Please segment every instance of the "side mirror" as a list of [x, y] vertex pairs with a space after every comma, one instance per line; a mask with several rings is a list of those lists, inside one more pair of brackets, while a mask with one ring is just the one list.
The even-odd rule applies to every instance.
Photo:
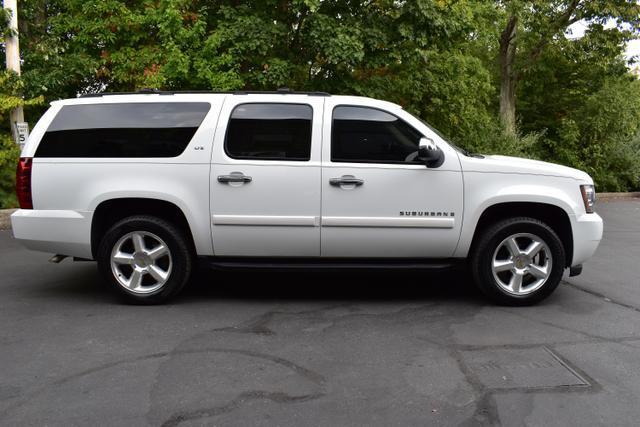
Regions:
[[442, 165], [444, 161], [444, 154], [442, 150], [438, 148], [434, 141], [428, 138], [424, 137], [420, 139], [417, 159], [425, 164], [427, 167], [434, 168], [438, 167]]

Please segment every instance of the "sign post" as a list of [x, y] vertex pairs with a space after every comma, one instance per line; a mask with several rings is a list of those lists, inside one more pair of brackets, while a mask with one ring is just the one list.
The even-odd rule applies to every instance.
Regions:
[[[20, 76], [21, 68], [19, 48], [18, 27], [18, 17], [17, 0], [4, 0], [3, 5], [5, 10], [10, 11], [9, 29], [8, 34], [5, 39], [6, 63], [6, 68], [13, 71]], [[14, 134], [15, 142], [20, 144], [19, 136], [17, 130], [19, 124], [24, 124], [23, 106], [19, 106], [10, 112], [10, 118], [11, 126], [14, 130]]]

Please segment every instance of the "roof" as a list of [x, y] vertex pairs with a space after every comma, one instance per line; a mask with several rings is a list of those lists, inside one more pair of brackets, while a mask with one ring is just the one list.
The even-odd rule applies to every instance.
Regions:
[[210, 91], [206, 90], [168, 91], [163, 91], [155, 89], [144, 89], [134, 92], [109, 92], [84, 94], [80, 95], [80, 98], [102, 97], [106, 96], [123, 95], [157, 94], [162, 95], [187, 94], [233, 94], [237, 95], [256, 94], [277, 94], [284, 95], [288, 94], [297, 95], [322, 96], [331, 96], [330, 93], [317, 91], [295, 91], [285, 87], [284, 88], [280, 88], [275, 91], [247, 91], [243, 90], [231, 91]]

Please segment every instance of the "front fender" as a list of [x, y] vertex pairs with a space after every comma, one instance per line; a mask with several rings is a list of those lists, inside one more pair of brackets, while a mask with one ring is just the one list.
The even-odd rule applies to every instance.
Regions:
[[[581, 200], [579, 190], [579, 185], [574, 179], [565, 179], [554, 177], [475, 173], [465, 173], [465, 204], [464, 217], [460, 240], [454, 253], [454, 257], [467, 257], [479, 221], [483, 213], [489, 208], [498, 204], [518, 202], [547, 204], [558, 207], [566, 212], [573, 227], [575, 223], [576, 215], [581, 207]], [[511, 181], [526, 181], [508, 183]]]

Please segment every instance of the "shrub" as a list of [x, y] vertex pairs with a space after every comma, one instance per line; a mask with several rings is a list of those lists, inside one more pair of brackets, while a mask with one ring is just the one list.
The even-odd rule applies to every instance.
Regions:
[[0, 209], [12, 208], [17, 206], [17, 201], [15, 195], [15, 176], [16, 166], [19, 155], [19, 146], [13, 140], [12, 136], [7, 131], [0, 133]]

